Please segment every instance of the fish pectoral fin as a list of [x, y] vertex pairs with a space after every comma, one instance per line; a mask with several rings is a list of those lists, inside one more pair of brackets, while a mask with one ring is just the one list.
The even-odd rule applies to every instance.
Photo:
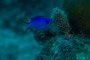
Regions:
[[34, 29], [34, 34], [37, 30], [38, 29]]
[[26, 30], [25, 32], [24, 30], [24, 33], [28, 31], [30, 27], [29, 26]]

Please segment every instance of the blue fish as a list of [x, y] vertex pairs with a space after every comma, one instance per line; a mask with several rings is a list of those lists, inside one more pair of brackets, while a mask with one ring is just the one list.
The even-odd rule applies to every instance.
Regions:
[[34, 32], [39, 31], [46, 31], [44, 30], [49, 29], [47, 28], [51, 25], [52, 21], [51, 19], [47, 19], [41, 16], [37, 16], [33, 18], [31, 18], [31, 22], [29, 23], [25, 23], [29, 26], [28, 27], [25, 32], [28, 31], [29, 28], [33, 28]]

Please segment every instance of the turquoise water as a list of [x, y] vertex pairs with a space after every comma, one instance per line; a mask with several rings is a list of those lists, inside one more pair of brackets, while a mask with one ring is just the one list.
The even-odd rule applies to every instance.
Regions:
[[[0, 0], [0, 60], [90, 60], [90, 1], [88, 0], [47, 0], [22, 0]], [[31, 28], [26, 32], [25, 33], [23, 32], [27, 29], [28, 25], [22, 22], [31, 22], [31, 18], [35, 17], [36, 16], [44, 16], [44, 17], [52, 20], [52, 24], [44, 31], [38, 31], [34, 32], [33, 30], [35, 29]]]

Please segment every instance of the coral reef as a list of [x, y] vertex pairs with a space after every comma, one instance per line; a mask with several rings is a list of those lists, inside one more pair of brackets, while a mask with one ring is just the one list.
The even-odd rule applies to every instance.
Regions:
[[[74, 35], [76, 34], [71, 34], [70, 31], [71, 31], [71, 27], [69, 22], [67, 18], [67, 15], [65, 14], [62, 14], [62, 9], [61, 11], [59, 8], [55, 8], [54, 11], [54, 13], [52, 15], [53, 22], [50, 28], [47, 30], [43, 32], [38, 32], [34, 34], [34, 36], [37, 41], [40, 44], [44, 46], [41, 52], [37, 57], [36, 60], [88, 60], [90, 59], [89, 52], [90, 52], [89, 49], [90, 43], [89, 45], [90, 38], [82, 36], [80, 35], [82, 34]], [[69, 37], [70, 38], [66, 39], [67, 36], [66, 35], [68, 32]], [[59, 13], [59, 17], [58, 15]], [[64, 13], [64, 10], [63, 12]]]
[[[53, 52], [52, 59], [50, 60], [76, 60], [76, 57], [74, 51], [73, 53], [73, 49], [71, 45], [67, 40], [63, 40], [60, 42], [57, 41], [61, 41], [60, 40], [59, 38], [56, 42], [58, 42], [57, 45], [56, 45], [52, 47], [56, 47], [50, 50], [53, 50], [52, 54]], [[53, 45], [54, 45], [54, 44], [53, 43]]]
[[[66, 14], [65, 13], [65, 12], [57, 7], [53, 9], [53, 12], [51, 17], [53, 21], [53, 23], [57, 25], [59, 27], [56, 27], [60, 29], [59, 30], [65, 34], [69, 33], [71, 29], [71, 27]], [[54, 26], [53, 25], [53, 27], [54, 27]], [[55, 30], [55, 29], [54, 28], [54, 30]]]
[[36, 60], [43, 60], [41, 59], [46, 60], [46, 59], [49, 60], [68, 60], [66, 59], [71, 60], [76, 60], [76, 56], [74, 52], [73, 47], [70, 43], [69, 41], [65, 40], [63, 39], [65, 38], [60, 37], [58, 38], [57, 38], [54, 42], [52, 38], [51, 41], [49, 41], [47, 45], [46, 44], [39, 55], [38, 55]]
[[38, 43], [44, 46], [44, 47], [39, 55], [38, 55], [36, 60], [65, 60], [69, 59], [76, 60], [76, 57], [74, 52], [73, 51], [71, 44], [66, 40], [65, 41], [66, 36], [65, 35], [69, 33], [71, 29], [70, 25], [69, 24], [69, 20], [68, 22], [67, 15], [63, 12], [65, 11], [63, 11], [58, 8], [54, 8], [54, 12], [51, 17], [52, 17], [53, 21], [51, 27], [47, 30], [43, 32], [38, 32], [34, 33], [34, 36], [37, 41], [38, 42], [40, 42]]

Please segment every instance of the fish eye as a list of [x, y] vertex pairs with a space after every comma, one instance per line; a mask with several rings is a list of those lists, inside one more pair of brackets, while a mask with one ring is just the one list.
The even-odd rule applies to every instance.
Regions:
[[46, 21], [46, 24], [49, 24], [49, 21]]

